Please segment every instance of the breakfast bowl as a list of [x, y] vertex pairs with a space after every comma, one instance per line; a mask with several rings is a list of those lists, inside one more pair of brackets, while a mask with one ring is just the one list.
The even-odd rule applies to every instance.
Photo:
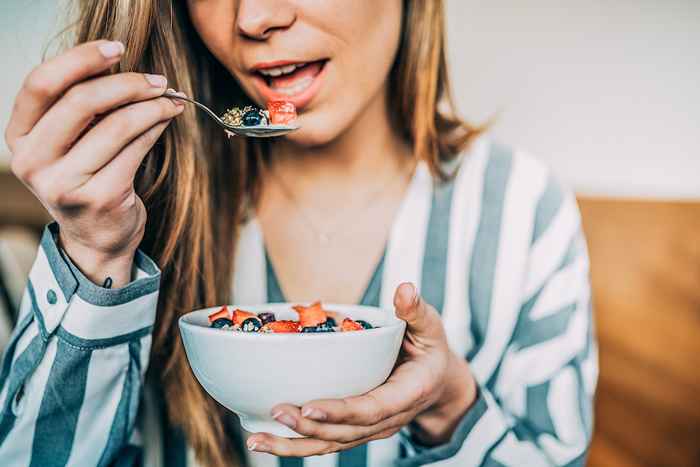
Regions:
[[[242, 427], [250, 433], [265, 432], [286, 437], [300, 437], [297, 433], [272, 418], [270, 413], [275, 404], [288, 403], [300, 406], [312, 400], [342, 398], [364, 394], [385, 382], [397, 361], [405, 329], [405, 322], [397, 318], [392, 311], [373, 307], [353, 305], [323, 304], [324, 308], [356, 320], [361, 320], [372, 324], [373, 328], [354, 332], [300, 333], [250, 333], [210, 327], [209, 316], [222, 307], [214, 307], [191, 312], [179, 318], [179, 326], [187, 357], [195, 376], [206, 391], [221, 404], [238, 415]], [[253, 313], [272, 312], [280, 320], [293, 320], [297, 316], [290, 303], [277, 303], [240, 307]]]

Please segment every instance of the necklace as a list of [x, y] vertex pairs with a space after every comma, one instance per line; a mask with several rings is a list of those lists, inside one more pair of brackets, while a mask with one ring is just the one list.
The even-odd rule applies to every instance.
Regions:
[[[269, 171], [285, 197], [292, 204], [304, 221], [304, 225], [310, 230], [318, 243], [322, 246], [328, 246], [347, 223], [343, 220], [341, 215], [337, 215], [331, 224], [331, 228], [322, 228], [310, 213], [308, 209], [300, 202], [294, 193], [281, 178], [272, 167]], [[357, 207], [364, 210], [370, 207], [379, 205], [378, 198], [382, 197], [396, 184], [404, 180], [407, 171], [402, 170], [398, 177], [389, 177], [375, 190], [369, 194], [366, 200]]]

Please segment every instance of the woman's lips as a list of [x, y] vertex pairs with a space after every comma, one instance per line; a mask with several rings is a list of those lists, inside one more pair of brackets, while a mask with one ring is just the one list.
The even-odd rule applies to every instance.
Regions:
[[288, 74], [276, 77], [264, 77], [259, 73], [255, 73], [253, 77], [253, 82], [256, 88], [262, 96], [267, 102], [271, 101], [282, 100], [293, 103], [297, 109], [302, 109], [313, 99], [320, 89], [325, 73], [327, 61], [316, 61], [303, 66]]

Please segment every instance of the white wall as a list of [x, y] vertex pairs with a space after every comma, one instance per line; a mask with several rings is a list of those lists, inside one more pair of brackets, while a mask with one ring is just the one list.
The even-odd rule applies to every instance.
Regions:
[[[478, 123], [498, 113], [492, 134], [500, 140], [526, 149], [548, 162], [557, 174], [579, 191], [586, 194], [700, 199], [700, 0], [621, 0], [611, 1], [499, 0], [447, 0], [449, 53], [454, 91], [464, 116]], [[39, 61], [40, 51], [56, 28], [55, 0], [0, 0], [0, 125], [4, 130], [14, 94], [26, 72]], [[7, 156], [3, 143], [0, 152]]]
[[453, 86], [460, 107], [466, 117], [479, 122], [498, 112], [499, 117], [492, 131], [498, 139], [527, 149], [548, 162], [559, 176], [584, 194], [700, 198], [700, 1], [696, 0], [585, 0], [579, 1], [535, 0], [527, 2], [515, 0], [448, 0], [448, 35]]
[[55, 36], [59, 26], [58, 20], [60, 16], [57, 10], [57, 0], [0, 0], [0, 131], [0, 166], [9, 158], [3, 135], [11, 111], [15, 96], [24, 77], [36, 64], [40, 63], [44, 49]]

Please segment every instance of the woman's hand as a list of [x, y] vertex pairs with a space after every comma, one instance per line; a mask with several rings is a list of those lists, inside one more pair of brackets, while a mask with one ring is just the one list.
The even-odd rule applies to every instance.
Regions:
[[414, 436], [424, 444], [437, 444], [448, 440], [457, 424], [476, 398], [476, 385], [465, 360], [456, 356], [449, 350], [439, 314], [418, 296], [414, 285], [406, 283], [398, 286], [394, 301], [397, 316], [407, 322], [407, 329], [398, 363], [388, 380], [382, 385], [364, 395], [337, 400], [319, 400], [310, 402], [301, 407], [285, 404], [273, 408], [271, 416], [307, 438], [289, 439], [265, 433], [252, 434], [247, 441], [249, 449], [284, 456], [304, 457], [344, 450], [370, 441], [389, 437], [411, 422]]
[[139, 165], [171, 120], [183, 110], [182, 104], [161, 97], [167, 86], [166, 77], [136, 73], [107, 74], [110, 67], [119, 61], [125, 49], [121, 43], [102, 40], [79, 45], [38, 66], [29, 74], [16, 98], [14, 108], [5, 133], [6, 142], [12, 153], [11, 167], [16, 176], [30, 188], [60, 226], [60, 243], [72, 260], [92, 281], [100, 283], [109, 275], [117, 288], [129, 282], [134, 253], [143, 236], [146, 217], [144, 205], [134, 191], [133, 180]]

